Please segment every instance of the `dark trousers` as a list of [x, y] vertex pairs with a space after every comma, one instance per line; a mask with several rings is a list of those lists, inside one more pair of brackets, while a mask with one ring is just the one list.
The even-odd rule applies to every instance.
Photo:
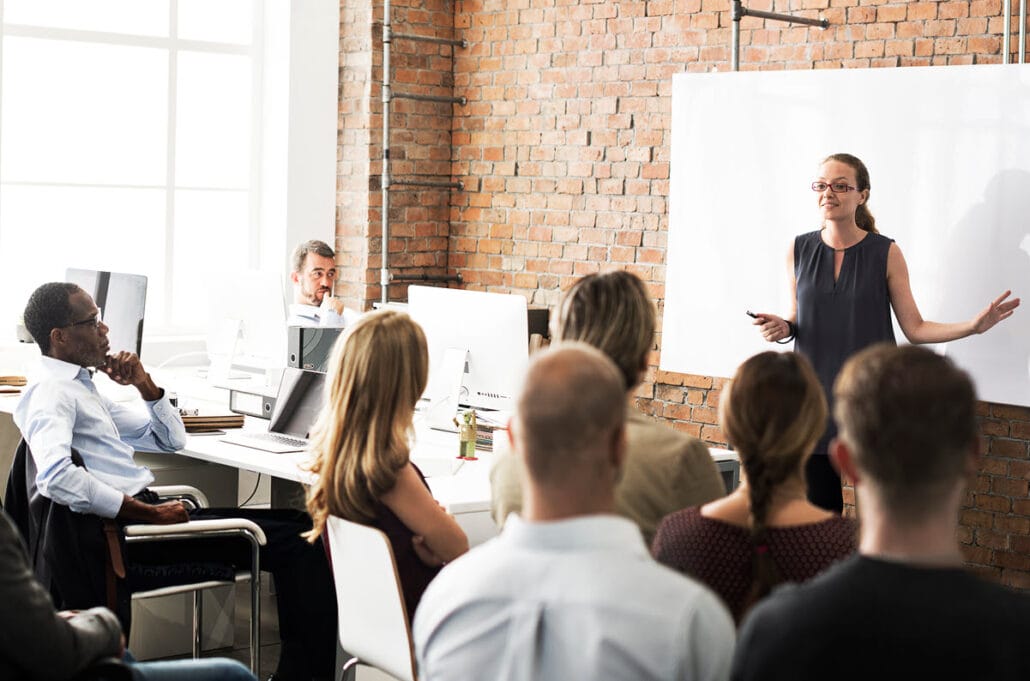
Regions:
[[807, 488], [807, 496], [809, 501], [820, 508], [840, 514], [843, 510], [843, 502], [841, 482], [841, 478], [831, 463], [829, 455], [816, 453], [809, 457], [805, 469]]
[[[334, 672], [337, 622], [335, 592], [331, 572], [320, 540], [312, 544], [299, 535], [311, 528], [310, 518], [305, 512], [285, 509], [204, 509], [190, 511], [191, 519], [244, 518], [255, 522], [266, 535], [267, 543], [260, 551], [261, 570], [271, 573], [275, 580], [281, 644], [281, 653], [276, 675], [286, 680], [317, 678], [333, 679]], [[128, 546], [129, 560], [134, 563], [148, 565], [206, 561], [231, 564], [234, 568], [249, 569], [251, 557], [249, 542], [233, 539], [133, 543]]]

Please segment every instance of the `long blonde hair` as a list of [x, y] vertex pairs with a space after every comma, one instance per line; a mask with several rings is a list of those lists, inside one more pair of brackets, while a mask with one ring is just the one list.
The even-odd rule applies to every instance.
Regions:
[[409, 462], [409, 442], [415, 405], [426, 387], [428, 372], [428, 357], [425, 337], [421, 328], [405, 314], [390, 309], [364, 315], [335, 345], [327, 374], [324, 407], [313, 430], [312, 447], [315, 457], [311, 469], [319, 478], [308, 492], [307, 507], [313, 521], [313, 529], [305, 535], [311, 542], [320, 537], [329, 514], [355, 521], [369, 521], [375, 516], [375, 502], [393, 488], [399, 471]]

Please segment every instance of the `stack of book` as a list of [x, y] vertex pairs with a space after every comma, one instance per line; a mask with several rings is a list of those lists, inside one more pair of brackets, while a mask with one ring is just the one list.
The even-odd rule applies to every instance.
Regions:
[[242, 428], [244, 423], [244, 416], [240, 414], [203, 414], [195, 412], [191, 413], [190, 410], [180, 410], [186, 412], [182, 414], [182, 420], [188, 433], [200, 433], [218, 431], [229, 428]]
[[480, 451], [493, 452], [494, 433], [497, 427], [495, 425], [482, 421], [477, 421], [476, 428], [476, 449]]
[[26, 376], [9, 375], [5, 376], [0, 375], [0, 393], [19, 393], [21, 388], [27, 384]]

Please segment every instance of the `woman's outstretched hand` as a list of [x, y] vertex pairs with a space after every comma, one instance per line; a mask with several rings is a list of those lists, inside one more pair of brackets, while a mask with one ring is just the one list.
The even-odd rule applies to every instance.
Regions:
[[757, 313], [753, 324], [759, 327], [759, 329], [765, 341], [774, 342], [786, 338], [790, 335], [790, 331], [788, 323], [782, 318], [776, 315], [765, 313]]
[[1022, 301], [1018, 298], [1006, 301], [1011, 294], [1011, 290], [1007, 290], [992, 302], [973, 319], [973, 331], [977, 334], [982, 334], [1000, 322], [1010, 317]]

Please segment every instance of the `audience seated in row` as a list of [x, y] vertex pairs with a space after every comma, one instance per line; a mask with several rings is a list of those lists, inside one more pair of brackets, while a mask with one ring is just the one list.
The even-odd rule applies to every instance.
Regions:
[[[629, 273], [615, 272], [580, 279], [561, 303], [556, 346], [531, 362], [509, 431], [513, 454], [499, 460], [492, 474], [495, 518], [510, 515], [499, 537], [470, 552], [463, 530], [435, 501], [408, 452], [414, 408], [427, 382], [428, 362], [423, 331], [404, 314], [387, 310], [365, 316], [337, 343], [327, 378], [327, 403], [313, 434], [317, 482], [308, 495], [309, 518], [303, 513], [225, 510], [206, 513], [246, 516], [261, 524], [270, 538], [261, 560], [275, 572], [283, 648], [277, 675], [283, 679], [328, 677], [335, 647], [335, 600], [319, 537], [330, 514], [376, 526], [390, 538], [400, 573], [422, 679], [703, 679], [1030, 678], [1030, 655], [1022, 644], [1030, 628], [1030, 598], [967, 574], [955, 535], [967, 481], [977, 468], [978, 439], [973, 383], [949, 360], [917, 347], [875, 346], [849, 359], [835, 385], [835, 415], [841, 432], [830, 453], [855, 487], [863, 534], [855, 557], [855, 524], [812, 507], [804, 498], [804, 465], [826, 420], [826, 403], [808, 362], [794, 353], [763, 353], [744, 362], [725, 391], [720, 406], [721, 426], [741, 457], [742, 486], [720, 500], [721, 480], [703, 444], [650, 422], [628, 404], [647, 364], [654, 332], [654, 313], [642, 283]], [[88, 294], [68, 284], [46, 284], [34, 293], [24, 316], [44, 355], [42, 379], [28, 389], [15, 414], [37, 465], [39, 490], [77, 511], [139, 522], [176, 522], [190, 517], [179, 503], [152, 505], [143, 500], [153, 475], [132, 461], [133, 448], [172, 452], [184, 443], [182, 421], [132, 353], [107, 356], [107, 329]], [[0, 678], [65, 679], [101, 655], [123, 652], [117, 617], [102, 608], [60, 614], [33, 577], [11, 524], [0, 517]], [[239, 664], [207, 661], [134, 665], [132, 674], [143, 681], [166, 681], [188, 673], [197, 679], [252, 678]], [[89, 368], [138, 389], [150, 412], [138, 414], [97, 394]], [[183, 555], [148, 555], [143, 545], [128, 556], [143, 563], [182, 560]], [[236, 546], [199, 557], [237, 563]], [[653, 544], [654, 556], [686, 575], [655, 562], [646, 543], [662, 515]], [[82, 455], [85, 468], [70, 465], [72, 447]], [[737, 640], [731, 614], [743, 623]]]
[[522, 516], [510, 515], [500, 535], [446, 566], [427, 589], [413, 623], [420, 678], [424, 681], [459, 679], [592, 679], [646, 681], [652, 679], [726, 679], [736, 636], [730, 615], [714, 594], [698, 583], [654, 562], [635, 522], [615, 514], [616, 484], [626, 464], [626, 379], [603, 353], [584, 343], [564, 342], [531, 361], [509, 431], [514, 454], [522, 470], [525, 493]]
[[857, 540], [855, 522], [812, 505], [806, 498], [805, 465], [826, 424], [827, 408], [822, 389], [808, 360], [796, 353], [763, 352], [743, 362], [721, 396], [719, 408], [721, 429], [740, 457], [741, 481], [737, 489], [723, 499], [677, 511], [662, 520], [652, 547], [656, 559], [707, 584], [724, 599], [738, 623], [749, 607], [767, 595], [781, 581], [800, 582], [814, 577], [833, 563], [854, 552]]
[[968, 482], [977, 471], [978, 445], [974, 387], [969, 377], [949, 360], [922, 347], [879, 344], [863, 351], [847, 361], [834, 386], [835, 414], [840, 433], [830, 449], [843, 474], [853, 482], [862, 525], [859, 553], [804, 584], [782, 587], [753, 609], [742, 625], [732, 676], [739, 681], [908, 679], [961, 679], [1024, 680], [1030, 678], [1030, 597], [982, 580], [965, 570], [957, 538], [959, 512]]
[[[623, 379], [627, 444], [626, 462], [616, 489], [616, 512], [636, 522], [649, 544], [661, 517], [685, 507], [699, 505], [723, 496], [726, 492], [723, 482], [706, 446], [695, 438], [657, 423], [634, 407], [634, 393], [646, 371], [654, 342], [655, 313], [646, 288], [641, 280], [628, 271], [613, 271], [589, 275], [577, 281], [564, 297], [559, 310], [555, 336], [557, 342], [581, 341], [597, 348], [616, 364]], [[492, 512], [495, 521], [500, 527], [509, 513], [521, 511], [523, 482], [520, 467], [513, 456], [498, 459], [491, 472]]]
[[425, 389], [428, 375], [428, 350], [422, 329], [405, 314], [388, 309], [364, 315], [335, 346], [328, 370], [326, 384], [326, 403], [312, 432], [313, 470], [319, 479], [309, 490], [308, 507], [314, 526], [307, 536], [311, 542], [319, 540], [329, 514], [382, 529], [390, 540], [402, 585], [408, 616], [412, 617], [423, 592], [443, 564], [468, 551], [468, 540], [460, 526], [433, 498], [421, 472], [409, 459], [415, 405]]

